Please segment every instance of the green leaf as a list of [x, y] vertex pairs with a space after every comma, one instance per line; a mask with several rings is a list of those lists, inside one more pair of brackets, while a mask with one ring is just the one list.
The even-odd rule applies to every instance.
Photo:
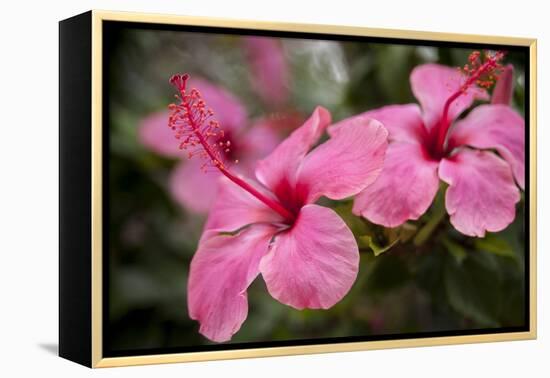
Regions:
[[333, 207], [333, 209], [344, 221], [353, 233], [355, 235], [363, 235], [368, 233], [370, 234], [374, 232], [374, 229], [370, 229], [366, 223], [362, 221], [362, 219], [352, 213], [352, 208], [353, 204], [351, 200], [347, 202], [340, 203]]
[[416, 235], [413, 241], [415, 246], [421, 246], [428, 240], [439, 224], [444, 218], [446, 214], [446, 211], [444, 201], [444, 194], [446, 185], [442, 184], [439, 190], [435, 200], [430, 211], [428, 220]]
[[451, 255], [455, 258], [456, 262], [460, 265], [468, 255], [466, 249], [461, 245], [447, 238], [443, 238], [442, 241], [443, 244]]
[[392, 290], [402, 287], [410, 280], [411, 276], [408, 266], [402, 258], [393, 254], [384, 254], [374, 260], [372, 269], [369, 273], [366, 284], [366, 288], [369, 294], [369, 295], [378, 294], [384, 297]]
[[374, 253], [375, 257], [389, 250], [399, 242], [402, 243], [406, 243], [415, 234], [417, 229], [416, 226], [410, 223], [405, 223], [401, 226], [393, 228], [383, 228], [379, 226], [371, 225], [366, 221], [362, 221], [364, 231], [362, 236], [358, 236], [358, 244], [360, 249], [365, 248], [371, 249]]
[[416, 233], [418, 229], [416, 225], [411, 223], [407, 222], [398, 227], [392, 228], [383, 228], [383, 232], [390, 244], [394, 242], [394, 241], [398, 240], [403, 243], [404, 243], [411, 239]]
[[500, 326], [498, 316], [502, 302], [503, 294], [498, 267], [492, 255], [481, 253], [471, 254], [464, 260], [462, 264], [458, 264], [454, 259], [449, 259], [446, 265], [445, 272], [445, 287], [449, 303], [454, 310], [461, 314], [467, 319], [475, 321], [477, 326], [484, 327], [496, 327]]
[[397, 103], [406, 103], [410, 98], [410, 89], [408, 79], [411, 70], [415, 62], [415, 50], [413, 46], [393, 45], [389, 45], [382, 48], [377, 48], [377, 70], [376, 75], [381, 89], [388, 98], [395, 99]]
[[359, 236], [359, 246], [360, 248], [365, 247], [369, 247], [373, 252], [376, 257], [392, 248], [399, 240], [400, 239], [395, 239], [394, 241], [387, 245], [383, 246], [378, 245], [373, 239], [370, 235]]
[[486, 238], [480, 239], [475, 239], [474, 244], [475, 248], [479, 250], [488, 252], [499, 256], [508, 257], [516, 259], [517, 255], [514, 249], [509, 242], [505, 239], [498, 236], [494, 234], [487, 234]]

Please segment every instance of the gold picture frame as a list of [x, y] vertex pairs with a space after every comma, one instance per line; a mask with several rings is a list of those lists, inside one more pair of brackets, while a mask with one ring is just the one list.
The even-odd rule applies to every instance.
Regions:
[[[536, 153], [536, 105], [537, 101], [536, 76], [536, 65], [537, 43], [536, 39], [444, 33], [345, 26], [252, 21], [154, 14], [117, 12], [94, 10], [88, 13], [91, 26], [91, 96], [91, 197], [90, 262], [90, 320], [90, 359], [85, 364], [95, 368], [136, 365], [274, 356], [411, 347], [535, 339], [537, 334], [536, 279], [536, 190], [537, 186]], [[490, 44], [521, 46], [529, 48], [529, 100], [527, 116], [530, 128], [529, 203], [530, 225], [528, 238], [530, 242], [529, 263], [529, 331], [521, 332], [435, 337], [309, 345], [180, 353], [114, 357], [104, 357], [102, 350], [103, 278], [102, 221], [103, 185], [102, 136], [103, 102], [102, 96], [103, 74], [102, 70], [103, 54], [103, 44], [102, 25], [104, 21], [128, 22], [247, 29], [253, 30], [332, 34], [333, 35], [404, 39], [411, 40]], [[65, 354], [61, 345], [61, 355]], [[64, 357], [76, 360], [69, 355]]]

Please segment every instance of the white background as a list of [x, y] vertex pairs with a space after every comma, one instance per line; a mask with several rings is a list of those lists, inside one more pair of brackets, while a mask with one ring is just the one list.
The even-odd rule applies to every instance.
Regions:
[[[475, 0], [433, 1], [395, 1], [339, 0], [335, 1], [261, 0], [249, 3], [237, 0], [119, 1], [72, 1], [65, 4], [42, 1], [5, 0], [1, 3], [0, 42], [0, 90], [2, 94], [0, 117], [0, 281], [0, 375], [4, 377], [68, 376], [191, 377], [273, 377], [334, 376], [391, 377], [395, 376], [420, 377], [548, 377], [550, 372], [550, 340], [548, 299], [550, 276], [548, 231], [550, 226], [549, 181], [546, 166], [550, 158], [548, 69], [550, 62], [548, 10], [544, 9], [544, 1], [516, 0], [512, 2]], [[537, 341], [529, 341], [302, 356], [110, 369], [92, 371], [54, 356], [57, 340], [58, 156], [58, 21], [92, 8], [210, 16], [307, 23], [319, 23], [480, 34], [534, 37], [539, 38], [538, 81], [539, 206], [538, 269], [539, 337]]]

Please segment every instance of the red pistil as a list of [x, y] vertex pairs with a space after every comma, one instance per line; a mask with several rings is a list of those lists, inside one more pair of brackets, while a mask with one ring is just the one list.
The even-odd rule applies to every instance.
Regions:
[[187, 150], [189, 159], [197, 155], [206, 161], [200, 168], [204, 171], [213, 166], [228, 178], [279, 214], [287, 221], [295, 220], [294, 214], [281, 205], [278, 201], [268, 197], [256, 189], [244, 180], [229, 171], [222, 158], [222, 153], [230, 152], [230, 142], [223, 140], [224, 132], [217, 121], [210, 119], [214, 114], [213, 110], [207, 107], [198, 90], [193, 88], [187, 93], [186, 86], [189, 74], [176, 74], [170, 79], [170, 83], [176, 87], [179, 93], [176, 97], [180, 103], [169, 105], [170, 113], [168, 125], [175, 133], [176, 139], [180, 140], [180, 149]]
[[459, 70], [464, 74], [466, 79], [459, 89], [446, 100], [439, 126], [437, 130], [435, 145], [437, 155], [441, 156], [445, 153], [446, 145], [445, 145], [448, 132], [451, 125], [448, 118], [448, 114], [451, 104], [468, 90], [474, 84], [482, 88], [488, 89], [495, 83], [503, 66], [499, 62], [504, 56], [504, 52], [500, 51], [493, 54], [485, 52], [483, 58], [479, 51], [473, 51], [468, 58], [469, 63]]

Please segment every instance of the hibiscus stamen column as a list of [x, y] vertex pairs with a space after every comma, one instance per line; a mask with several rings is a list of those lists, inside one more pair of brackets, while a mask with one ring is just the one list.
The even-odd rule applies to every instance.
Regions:
[[444, 154], [446, 149], [446, 138], [451, 124], [448, 115], [451, 104], [468, 90], [474, 84], [482, 88], [487, 89], [491, 87], [498, 78], [498, 74], [503, 69], [499, 62], [504, 56], [504, 52], [500, 51], [492, 54], [485, 52], [483, 58], [481, 52], [475, 51], [470, 54], [468, 59], [469, 63], [464, 66], [461, 70], [465, 76], [465, 81], [456, 92], [455, 92], [446, 100], [440, 122], [436, 130], [435, 149], [436, 154], [440, 156]]
[[[213, 110], [207, 107], [198, 90], [194, 87], [187, 93], [186, 88], [189, 74], [176, 74], [170, 79], [170, 83], [176, 87], [179, 93], [176, 97], [180, 103], [169, 105], [170, 113], [168, 125], [175, 133], [176, 139], [180, 140], [179, 148], [188, 152], [188, 158], [198, 156], [206, 160], [200, 169], [207, 171], [210, 166], [217, 169], [229, 179], [279, 214], [287, 221], [294, 221], [295, 215], [284, 207], [276, 200], [266, 196], [244, 180], [230, 172], [221, 155], [230, 151], [230, 142], [223, 140], [224, 132], [217, 121], [211, 119], [214, 114]], [[215, 138], [215, 142], [211, 140]]]

